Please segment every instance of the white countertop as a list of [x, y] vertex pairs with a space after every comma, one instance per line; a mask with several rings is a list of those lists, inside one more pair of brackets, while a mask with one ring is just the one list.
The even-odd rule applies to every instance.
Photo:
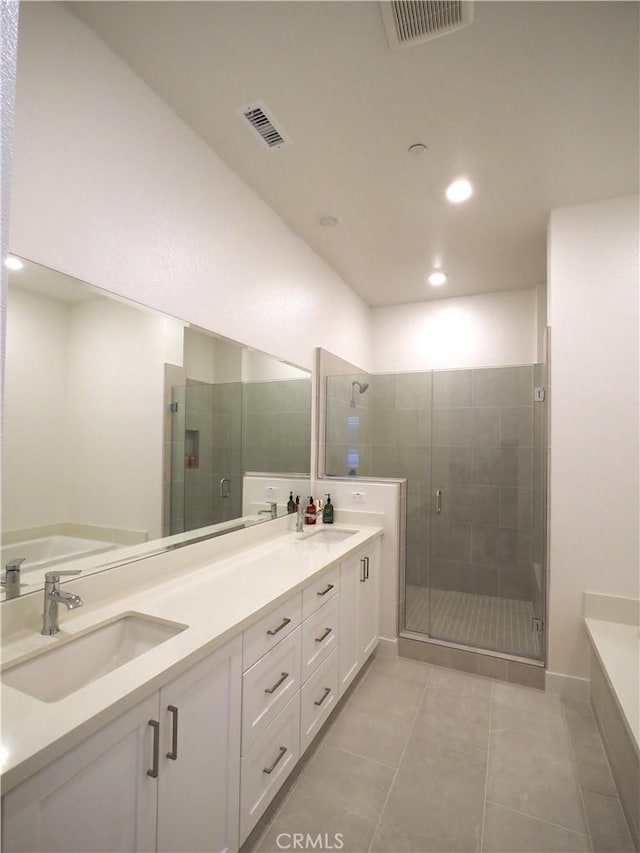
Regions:
[[58, 702], [44, 703], [8, 686], [2, 686], [2, 788], [4, 793], [125, 711], [232, 638], [276, 604], [303, 587], [317, 575], [344, 559], [349, 553], [383, 534], [383, 527], [336, 523], [331, 529], [358, 530], [350, 538], [331, 544], [313, 544], [307, 540], [318, 529], [300, 533], [288, 532], [239, 550], [197, 565], [192, 571], [188, 567], [134, 592], [99, 600], [92, 605], [89, 585], [82, 590], [85, 606], [71, 613], [60, 607], [61, 632], [54, 637], [43, 637], [39, 633], [21, 631], [3, 640], [3, 669], [25, 657], [50, 648], [91, 628], [130, 611], [187, 625], [186, 630]]

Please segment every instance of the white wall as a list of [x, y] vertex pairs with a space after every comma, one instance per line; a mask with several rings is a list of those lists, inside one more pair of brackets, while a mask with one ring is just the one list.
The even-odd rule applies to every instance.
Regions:
[[26, 3], [21, 5], [13, 172], [10, 245], [13, 252], [311, 369], [315, 347], [320, 345], [366, 367], [370, 362], [369, 309], [330, 267], [302, 242], [219, 158], [74, 15], [55, 3]]
[[173, 319], [106, 298], [69, 304], [18, 288], [10, 288], [5, 383], [4, 463], [3, 478], [3, 530], [71, 522], [146, 531], [150, 539], [161, 535], [164, 362], [182, 363], [182, 326]]
[[486, 294], [374, 309], [372, 313], [372, 335], [373, 366], [371, 372], [395, 372], [415, 370], [484, 367], [523, 364], [537, 362], [537, 295], [534, 289]]
[[631, 196], [552, 211], [549, 230], [549, 318], [551, 329], [550, 604], [549, 671], [584, 678], [588, 677], [587, 639], [582, 626], [582, 595], [585, 590], [634, 597], [639, 595], [639, 328], [638, 196]]
[[68, 338], [70, 321], [69, 306], [55, 300], [40, 296], [20, 288], [10, 288], [8, 294], [4, 397], [3, 472], [3, 529], [8, 530], [67, 521], [66, 432]]
[[107, 299], [78, 303], [73, 309], [70, 329], [68, 375], [68, 474], [69, 488], [68, 521], [147, 531], [149, 540], [162, 536], [163, 413], [165, 362], [181, 363], [182, 326], [172, 319]]

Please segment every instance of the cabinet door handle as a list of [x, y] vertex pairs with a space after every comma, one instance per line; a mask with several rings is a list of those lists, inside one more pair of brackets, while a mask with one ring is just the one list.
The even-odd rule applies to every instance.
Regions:
[[159, 770], [159, 722], [154, 720], [149, 720], [147, 724], [153, 728], [153, 759], [152, 768], [147, 771], [147, 775], [153, 778], [157, 778]]
[[274, 629], [267, 630], [267, 634], [271, 636], [275, 635], [285, 627], [291, 622], [290, 618], [285, 617], [280, 625]]
[[172, 760], [177, 760], [178, 754], [178, 708], [173, 705], [169, 705], [168, 710], [172, 715], [172, 750], [166, 754], [166, 757]]
[[334, 588], [334, 584], [328, 584], [326, 588], [322, 591], [317, 592], [318, 597], [319, 596], [324, 596]]
[[442, 510], [442, 489], [437, 489], [435, 493], [436, 502], [435, 507], [435, 511], [437, 515], [441, 514]]
[[278, 680], [273, 686], [269, 688], [265, 688], [266, 693], [270, 694], [274, 693], [277, 688], [287, 679], [290, 674], [286, 672], [282, 672], [281, 676]]
[[370, 560], [368, 556], [364, 557], [365, 563], [365, 580], [369, 580], [369, 564]]
[[315, 638], [315, 643], [320, 643], [324, 641], [332, 631], [332, 628], [328, 627], [327, 627], [324, 632], [319, 638]]
[[321, 706], [331, 692], [331, 688], [327, 687], [325, 689], [324, 687], [324, 692], [322, 697], [320, 700], [314, 701], [314, 705], [319, 706]]
[[263, 768], [263, 772], [267, 774], [272, 773], [275, 768], [280, 761], [288, 751], [286, 747], [281, 746], [279, 750], [279, 754], [271, 765], [267, 768]]
[[365, 582], [366, 580], [365, 567], [365, 558], [361, 558], [360, 561], [362, 569], [360, 580], [360, 582]]

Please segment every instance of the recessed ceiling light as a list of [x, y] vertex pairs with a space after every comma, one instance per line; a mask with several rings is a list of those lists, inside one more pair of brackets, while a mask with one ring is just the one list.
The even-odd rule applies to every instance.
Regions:
[[471, 183], [466, 179], [459, 179], [452, 182], [446, 189], [446, 196], [448, 200], [454, 203], [459, 203], [467, 200], [472, 195], [473, 189]]
[[408, 153], [413, 157], [419, 157], [425, 154], [427, 150], [427, 148], [424, 144], [420, 143], [416, 143], [411, 145], [408, 149]]
[[322, 216], [319, 220], [320, 225], [324, 227], [329, 228], [336, 226], [338, 223], [338, 218], [333, 216]]
[[431, 285], [436, 286], [441, 286], [446, 282], [447, 278], [446, 274], [440, 271], [435, 271], [429, 275], [428, 280]]
[[24, 264], [19, 258], [12, 256], [8, 256], [4, 262], [5, 267], [13, 271], [17, 271], [23, 268]]

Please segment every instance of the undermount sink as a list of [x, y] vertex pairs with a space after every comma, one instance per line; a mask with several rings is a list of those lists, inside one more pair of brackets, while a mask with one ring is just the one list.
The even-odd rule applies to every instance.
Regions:
[[182, 624], [155, 619], [135, 613], [128, 613], [112, 621], [89, 630], [76, 638], [56, 641], [58, 645], [3, 670], [1, 682], [43, 702], [55, 702], [60, 700], [170, 639], [188, 627]]
[[359, 531], [352, 530], [338, 529], [327, 527], [324, 527], [311, 533], [306, 534], [302, 541], [307, 541], [313, 544], [332, 544], [344, 541], [357, 533]]

